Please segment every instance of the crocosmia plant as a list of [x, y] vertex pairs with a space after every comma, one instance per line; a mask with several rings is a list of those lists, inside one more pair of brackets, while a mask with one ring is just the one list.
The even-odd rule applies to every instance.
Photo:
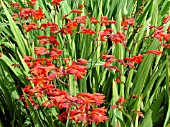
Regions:
[[0, 70], [0, 111], [1, 115], [0, 122], [0, 126], [25, 127], [152, 127], [157, 126], [168, 127], [170, 123], [170, 67], [169, 63], [170, 59], [170, 13], [170, 0], [138, 0], [130, 1], [126, 0], [122, 1], [117, 0], [113, 1], [109, 0], [20, 0], [5, 1], [1, 0], [0, 9]]

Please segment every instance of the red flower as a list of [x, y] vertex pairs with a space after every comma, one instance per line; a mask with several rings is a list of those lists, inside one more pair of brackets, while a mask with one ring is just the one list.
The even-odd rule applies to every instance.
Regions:
[[139, 97], [135, 95], [132, 95], [131, 98], [135, 98], [135, 99]]
[[122, 29], [127, 30], [128, 30], [128, 26], [131, 25], [129, 26], [134, 26], [134, 18], [123, 18], [125, 19], [121, 22], [121, 26], [125, 27]]
[[110, 62], [106, 62], [102, 65], [106, 68], [109, 68], [111, 63]]
[[75, 80], [77, 76], [77, 78], [83, 78], [83, 75], [87, 73], [86, 72], [87, 67], [86, 66], [82, 66], [84, 65], [79, 62], [72, 62], [72, 65], [68, 65], [67, 63], [67, 67], [66, 72], [68, 74], [74, 74], [76, 77], [75, 76]]
[[90, 104], [91, 105], [93, 103], [97, 104], [99, 106], [106, 101], [104, 100], [105, 96], [103, 94], [97, 93], [92, 94], [88, 93], [80, 93], [76, 96], [81, 100], [83, 101], [80, 103], [85, 104]]
[[82, 4], [78, 7], [80, 8], [82, 8], [88, 5], [86, 4]]
[[66, 20], [68, 20], [67, 27], [71, 29], [73, 29], [78, 26], [78, 23], [75, 21], [73, 21], [69, 19]]
[[29, 5], [34, 6], [35, 5], [37, 0], [30, 0], [30, 2], [28, 2]]
[[170, 48], [170, 44], [162, 44], [160, 45], [164, 48]]
[[34, 11], [33, 14], [35, 20], [38, 20], [46, 18], [45, 17], [45, 15], [43, 13], [41, 8], [39, 6], [39, 9]]
[[119, 43], [123, 43], [123, 42], [125, 39], [125, 34], [122, 32], [118, 32], [118, 33], [114, 35], [115, 34], [112, 34], [109, 36], [110, 40], [114, 42], [115, 44]]
[[41, 28], [40, 26], [41, 30], [42, 28], [46, 28], [50, 26], [47, 24], [41, 24]]
[[31, 56], [24, 56], [24, 60], [25, 62], [29, 62], [33, 60], [33, 57]]
[[30, 32], [31, 30], [39, 28], [37, 26], [37, 24], [33, 23], [25, 26], [24, 27], [26, 31], [26, 32]]
[[149, 29], [151, 29], [155, 28], [155, 26], [149, 26]]
[[118, 105], [115, 105], [111, 106], [112, 109], [114, 109], [118, 107]]
[[121, 82], [121, 80], [119, 76], [117, 79], [116, 77], [116, 82], [119, 83]]
[[89, 28], [86, 28], [83, 26], [81, 26], [82, 33], [85, 34], [92, 34], [90, 35], [97, 33]]
[[56, 6], [59, 6], [61, 1], [63, 0], [52, 0], [52, 4], [56, 4]]
[[51, 55], [51, 59], [58, 59], [58, 57], [62, 54], [62, 50], [58, 49], [53, 47], [51, 51], [48, 53]]
[[57, 46], [59, 46], [59, 42], [57, 41], [55, 36], [51, 36], [49, 37], [49, 41], [52, 45], [53, 44]]
[[71, 28], [67, 28], [64, 26], [63, 28], [58, 31], [65, 35], [68, 34], [72, 34], [73, 30]]
[[82, 12], [82, 10], [77, 9], [73, 9], [71, 12], [71, 13], [76, 12], [74, 13], [81, 14]]
[[18, 14], [14, 13], [12, 17], [15, 22], [18, 17]]
[[59, 120], [64, 121], [66, 121], [68, 119], [67, 115], [68, 116], [69, 113], [69, 118], [72, 122], [73, 121], [75, 121], [77, 123], [81, 121], [85, 124], [91, 124], [92, 122], [96, 122], [94, 123], [98, 124], [98, 122], [103, 122], [109, 119], [108, 118], [106, 115], [107, 109], [104, 108], [106, 107], [98, 108], [93, 108], [90, 112], [90, 107], [84, 106], [83, 107], [82, 105], [77, 108], [78, 109], [72, 110], [67, 110], [61, 114], [59, 116]]
[[50, 22], [49, 22], [46, 24], [50, 26], [50, 31], [51, 33], [55, 33], [58, 32], [59, 29], [57, 24], [53, 23], [54, 24], [50, 24]]
[[109, 25], [108, 17], [106, 16], [102, 16], [101, 19], [101, 24], [104, 25]]
[[135, 68], [134, 63], [127, 63], [127, 65], [131, 68]]
[[140, 64], [138, 63], [142, 62], [143, 55], [139, 55], [137, 56], [133, 56], [132, 58], [134, 63]]
[[63, 58], [63, 60], [66, 64], [67, 63], [70, 61], [70, 58]]
[[91, 113], [90, 114], [90, 123], [92, 122], [96, 122], [94, 123], [98, 124], [98, 122], [103, 122], [109, 120], [109, 119], [106, 115], [107, 109], [104, 108], [106, 107], [101, 107], [103, 108], [98, 108], [92, 109]]
[[115, 26], [116, 22], [117, 21], [112, 20], [109, 20], [107, 21], [111, 24], [114, 24]]
[[109, 31], [107, 32], [113, 33], [115, 31], [111, 28], [107, 28], [104, 30], [104, 32]]
[[94, 17], [90, 17], [90, 22], [93, 24], [99, 23], [99, 21]]
[[123, 60], [120, 59], [116, 61], [122, 64], [120, 65], [126, 66], [126, 62], [125, 64], [124, 60]]
[[20, 4], [17, 2], [11, 2], [12, 7], [16, 8], [20, 8]]
[[81, 58], [80, 58], [76, 61], [83, 65], [86, 65], [88, 62], [88, 60]]
[[170, 34], [165, 34], [163, 37], [165, 41], [169, 41], [170, 39]]
[[125, 18], [125, 20], [130, 26], [134, 26], [134, 18]]
[[30, 85], [28, 85], [24, 87], [23, 90], [25, 93], [29, 92], [30, 89], [32, 89], [32, 86]]
[[99, 31], [98, 33], [100, 36], [100, 40], [103, 41], [107, 41], [106, 36], [111, 34], [110, 33], [109, 31], [102, 31], [104, 32]]
[[22, 18], [26, 19], [30, 18], [33, 14], [34, 13], [34, 9], [28, 8], [23, 8], [25, 9], [20, 8], [20, 14], [19, 14]]
[[83, 71], [82, 72], [86, 71], [87, 67], [86, 66], [78, 65], [77, 65], [73, 63], [72, 64], [70, 67], [71, 68], [73, 68], [79, 71]]
[[169, 21], [170, 21], [170, 16], [166, 16], [163, 20], [164, 25], [165, 24]]
[[122, 60], [126, 60], [130, 62], [131, 63], [133, 63], [140, 64], [138, 63], [142, 62], [143, 55], [137, 55], [139, 56], [134, 56], [131, 58], [127, 57]]
[[103, 54], [102, 59], [106, 59], [113, 58], [115, 57], [112, 55], [104, 55]]
[[49, 108], [53, 107], [55, 105], [48, 100], [44, 102], [43, 101], [42, 106], [45, 107], [47, 106]]
[[44, 47], [44, 44], [48, 44], [49, 42], [49, 40], [47, 36], [38, 36], [38, 40], [39, 38], [38, 42], [42, 44]]
[[162, 38], [164, 34], [164, 31], [162, 30], [155, 30], [154, 35], [154, 37], [158, 39], [160, 41], [162, 41]]
[[124, 100], [124, 97], [120, 97], [118, 100], [118, 102], [119, 104], [126, 103], [126, 100]]
[[154, 35], [152, 35], [160, 41], [162, 41], [162, 37], [165, 41], [169, 41], [170, 39], [170, 34], [166, 34], [163, 29], [162, 31], [162, 28], [164, 27], [160, 27], [156, 28], [156, 30], [154, 31]]
[[129, 61], [131, 64], [133, 62], [133, 58], [126, 57], [122, 60]]
[[121, 26], [125, 27], [122, 29], [124, 30], [128, 30], [128, 23], [129, 22], [123, 21], [121, 22]]
[[148, 54], [154, 54], [159, 55], [164, 53], [159, 50], [149, 50], [145, 53]]
[[34, 47], [36, 55], [38, 56], [48, 54], [49, 53], [47, 49], [43, 47]]
[[86, 24], [86, 16], [80, 16], [75, 18], [76, 23], [81, 24], [79, 23]]

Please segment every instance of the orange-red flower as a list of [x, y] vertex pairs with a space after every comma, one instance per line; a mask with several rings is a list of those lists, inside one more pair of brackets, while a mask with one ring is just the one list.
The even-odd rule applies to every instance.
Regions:
[[104, 25], [109, 25], [108, 18], [107, 16], [102, 16], [101, 19], [101, 24]]
[[122, 32], [117, 32], [117, 34], [112, 34], [109, 36], [110, 40], [114, 42], [115, 44], [119, 43], [123, 43], [124, 40], [125, 42], [125, 34]]
[[72, 13], [75, 12], [73, 13], [81, 14], [82, 12], [83, 11], [78, 9], [74, 9], [70, 12]]
[[28, 8], [23, 8], [25, 9], [21, 8], [20, 7], [20, 11], [19, 15], [24, 19], [26, 19], [31, 18], [34, 12], [34, 9]]
[[56, 4], [54, 5], [59, 6], [61, 1], [63, 0], [52, 0], [52, 4]]
[[96, 33], [96, 32], [89, 28], [85, 28], [84, 26], [81, 26], [82, 33], [85, 34], [91, 34], [91, 35]]
[[62, 54], [62, 50], [58, 49], [53, 47], [49, 53], [51, 55], [51, 59], [58, 59], [58, 57]]
[[79, 23], [86, 24], [86, 16], [80, 16], [75, 18], [76, 23], [81, 24]]
[[94, 17], [90, 17], [90, 22], [93, 24], [99, 23], [99, 21]]
[[116, 23], [116, 21], [114, 20], [108, 20], [108, 23], [113, 24], [115, 25]]
[[138, 64], [142, 62], [143, 55], [139, 54], [141, 55], [131, 57], [133, 58], [133, 62]]
[[59, 42], [57, 41], [55, 36], [48, 36], [50, 37], [46, 36], [38, 36], [39, 40], [39, 44], [40, 42], [42, 45], [47, 44], [49, 44], [57, 46], [59, 45]]
[[123, 18], [125, 19], [121, 22], [121, 26], [123, 26], [127, 31], [128, 29], [128, 25], [133, 26], [134, 26], [134, 18]]
[[102, 55], [102, 59], [106, 59], [113, 58], [115, 57], [112, 55]]
[[69, 19], [66, 20], [68, 20], [67, 27], [71, 29], [73, 29], [78, 26], [78, 23], [75, 21], [73, 21]]
[[37, 56], [44, 55], [49, 53], [47, 49], [43, 47], [34, 47], [35, 52]]
[[91, 93], [80, 93], [76, 96], [81, 100], [83, 101], [79, 103], [85, 104], [89, 104], [92, 105], [93, 103], [99, 106], [106, 101], [104, 100], [105, 96], [103, 94], [99, 93], [89, 94]]
[[14, 13], [12, 17], [15, 22], [18, 17], [18, 14]]
[[117, 79], [116, 77], [116, 82], [119, 83], [121, 82], [121, 80], [119, 76]]
[[110, 33], [109, 31], [102, 31], [104, 32], [99, 31], [98, 34], [100, 35], [100, 39], [101, 41], [105, 41], [106, 43], [107, 39], [106, 37], [111, 34]]
[[88, 5], [86, 4], [81, 4], [79, 7], [80, 9]]
[[37, 0], [30, 0], [28, 3], [29, 5], [34, 6], [35, 5]]
[[104, 108], [106, 107], [101, 107], [103, 108], [96, 108], [92, 109], [92, 110], [90, 114], [90, 123], [93, 122], [95, 122], [97, 125], [99, 122], [103, 122], [109, 120], [109, 119], [106, 115], [107, 109]]
[[11, 2], [12, 7], [16, 8], [20, 8], [20, 4], [17, 2]]
[[143, 55], [139, 54], [141, 55], [135, 56], [131, 57], [133, 58], [126, 57], [122, 60], [125, 60], [131, 62], [129, 63], [133, 63], [140, 64], [138, 63], [142, 62]]
[[88, 63], [88, 60], [81, 58], [80, 58], [76, 61], [80, 64], [85, 65]]
[[170, 22], [170, 15], [168, 16], [167, 16], [163, 19], [163, 23], [166, 24], [169, 20]]
[[148, 54], [152, 54], [159, 55], [163, 53], [164, 52], [162, 52], [159, 50], [149, 50], [145, 53]]
[[34, 19], [37, 20], [44, 19], [45, 17], [45, 15], [43, 13], [41, 8], [39, 6], [39, 9], [34, 11], [33, 14]]
[[118, 103], [123, 104], [121, 103], [126, 103], [126, 99], [125, 101], [124, 97], [120, 97], [118, 100]]
[[26, 25], [24, 27], [26, 31], [26, 32], [30, 32], [31, 30], [36, 29], [38, 28], [37, 24], [33, 23], [32, 24]]
[[170, 48], [170, 44], [162, 44], [160, 45], [164, 48]]
[[152, 35], [160, 41], [162, 41], [163, 38], [165, 41], [169, 41], [170, 39], [170, 34], [166, 34], [164, 31], [164, 30], [161, 29], [164, 27], [160, 27], [156, 28], [156, 30], [154, 31], [154, 35]]

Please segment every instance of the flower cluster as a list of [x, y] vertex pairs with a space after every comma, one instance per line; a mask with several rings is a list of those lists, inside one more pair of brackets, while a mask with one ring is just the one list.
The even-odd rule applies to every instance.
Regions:
[[[38, 34], [41, 33], [41, 35], [37, 35], [36, 39], [39, 45], [34, 47], [35, 57], [31, 56], [25, 56], [24, 58], [25, 62], [30, 69], [30, 76], [26, 79], [30, 81], [30, 84], [23, 88], [23, 94], [20, 99], [25, 103], [25, 107], [29, 108], [27, 100], [31, 103], [32, 106], [38, 109], [41, 106], [47, 108], [58, 107], [58, 109], [62, 109], [58, 117], [59, 120], [64, 121], [68, 120], [73, 121], [77, 123], [81, 122], [86, 125], [94, 122], [96, 123], [105, 121], [109, 119], [106, 115], [107, 110], [104, 106], [101, 107], [105, 102], [103, 94], [99, 93], [80, 93], [75, 96], [70, 95], [69, 92], [70, 86], [68, 82], [69, 78], [69, 75], [74, 75], [74, 80], [78, 80], [84, 78], [88, 70], [87, 65], [89, 61], [83, 58], [78, 58], [74, 59], [70, 58], [63, 58], [63, 48], [59, 47], [61, 43], [58, 38], [59, 36], [64, 38], [65, 41], [67, 34], [71, 38], [76, 34], [84, 34], [88, 36], [92, 36], [94, 42], [94, 46], [96, 41], [103, 43], [104, 42], [112, 42], [112, 45], [120, 44], [126, 48], [127, 38], [125, 33], [131, 27], [135, 27], [135, 19], [133, 18], [124, 17], [120, 24], [121, 26], [121, 31], [116, 32], [111, 28], [108, 27], [116, 25], [116, 20], [109, 20], [107, 16], [101, 16], [100, 20], [93, 17], [89, 17], [90, 14], [84, 15], [82, 8], [88, 5], [80, 5], [78, 9], [74, 9], [70, 11], [70, 13], [64, 15], [61, 19], [63, 24], [59, 25], [53, 22], [45, 22], [46, 15], [42, 12], [44, 11], [40, 7], [36, 10], [32, 8], [22, 8], [19, 3], [16, 2], [11, 5], [19, 11], [13, 15], [13, 20], [21, 19], [20, 21], [26, 33], [37, 31]], [[144, 53], [133, 56], [126, 57], [119, 59], [112, 55], [107, 55], [109, 54], [102, 55], [102, 59], [106, 62], [102, 65], [109, 70], [120, 74], [116, 79], [117, 84], [121, 82], [121, 77], [122, 73], [119, 68], [115, 66], [114, 62], [118, 62], [123, 67], [127, 66], [130, 68], [136, 68], [134, 67], [144, 61], [142, 60], [145, 55], [150, 54], [160, 55], [164, 53], [159, 50], [149, 50]], [[163, 26], [150, 26], [150, 29], [154, 29], [153, 35], [148, 38], [155, 38], [162, 42], [161, 46], [164, 48], [170, 48], [170, 44], [163, 43], [170, 40], [170, 35], [168, 32], [170, 31], [170, 27], [168, 28], [167, 33], [163, 30]], [[117, 108], [121, 110], [126, 102], [122, 96], [118, 101], [116, 105], [112, 106], [112, 108]], [[56, 82], [60, 82], [68, 88], [68, 92], [57, 88]], [[51, 4], [55, 6], [55, 9], [59, 7], [62, 0], [52, 0]], [[36, 0], [31, 0], [25, 3], [33, 7], [36, 3]], [[168, 16], [164, 18], [163, 23], [165, 24], [170, 21], [170, 17]], [[98, 25], [104, 28], [100, 31], [94, 27]], [[87, 24], [88, 21], [92, 24], [93, 28], [88, 28], [89, 24]], [[68, 17], [74, 13], [77, 16], [73, 18]], [[135, 111], [136, 113], [142, 115], [141, 111]], [[63, 43], [67, 45], [67, 40]], [[34, 22], [25, 22], [29, 20]], [[41, 24], [41, 20], [45, 21]], [[13, 65], [11, 66], [17, 67], [17, 65]], [[131, 50], [128, 50], [130, 55]], [[50, 31], [48, 34], [45, 32]], [[0, 53], [0, 58], [2, 55]], [[38, 101], [39, 98], [41, 102]]]
[[[64, 121], [68, 119], [71, 121], [75, 121], [76, 123], [81, 122], [84, 124], [90, 124], [93, 122], [97, 123], [106, 121], [108, 118], [106, 115], [107, 109], [104, 107], [99, 107], [106, 101], [104, 100], [105, 96], [103, 94], [97, 93], [92, 94], [88, 93], [80, 93], [75, 96], [69, 94], [64, 90], [57, 89], [55, 84], [56, 80], [60, 82], [64, 85], [69, 88], [69, 84], [67, 81], [70, 75], [74, 75], [74, 79], [77, 80], [83, 78], [87, 71], [87, 66], [88, 60], [81, 58], [75, 60], [71, 60], [71, 58], [62, 58], [62, 64], [60, 60], [62, 55], [63, 50], [55, 47], [60, 46], [60, 42], [57, 40], [57, 36], [53, 34], [58, 34], [60, 33], [64, 35], [73, 33], [74, 28], [78, 26], [78, 24], [86, 24], [86, 16], [79, 16], [73, 20], [66, 18], [68, 22], [66, 25], [61, 28], [59, 28], [57, 24], [51, 22], [47, 22], [39, 26], [35, 23], [31, 23], [23, 25], [23, 27], [27, 33], [35, 30], [39, 30], [43, 31], [45, 35], [37, 35], [38, 40], [37, 41], [41, 46], [34, 46], [35, 57], [31, 56], [25, 56], [24, 59], [25, 62], [30, 69], [30, 76], [26, 79], [30, 81], [30, 84], [26, 86], [22, 89], [23, 93], [20, 98], [24, 103], [26, 108], [30, 108], [29, 107], [28, 101], [34, 108], [38, 109], [41, 107], [49, 108], [56, 107], [63, 110], [58, 117], [59, 120]], [[14, 20], [16, 20], [17, 16], [23, 20], [31, 19], [36, 20], [44, 19], [46, 17], [43, 13], [41, 8], [35, 10], [31, 8], [22, 9], [18, 3], [12, 3], [12, 7], [19, 8], [19, 14], [17, 14]], [[81, 30], [80, 33], [85, 34], [96, 34], [92, 29], [81, 26]], [[52, 3], [59, 7], [61, 0], [53, 0]], [[77, 9], [73, 9], [70, 13], [75, 13], [79, 14], [83, 11]], [[53, 35], [47, 36], [45, 30], [50, 27], [50, 33]], [[26, 4], [34, 6], [37, 0], [31, 1]], [[17, 67], [19, 66], [13, 65], [11, 65]], [[62, 81], [63, 78], [66, 81]]]
[[[24, 96], [28, 96], [27, 97], [29, 101], [35, 108], [39, 108], [41, 106], [50, 108], [55, 106], [59, 108], [60, 109], [66, 109], [60, 115], [59, 113], [58, 119], [62, 121], [66, 121], [68, 119], [77, 123], [79, 122], [83, 122], [85, 124], [90, 124], [95, 121], [96, 125], [98, 122], [103, 122], [109, 119], [108, 118], [106, 115], [107, 109], [104, 107], [96, 108], [94, 107], [99, 106], [105, 102], [104, 98], [106, 97], [103, 94], [97, 93], [92, 94], [88, 93], [80, 93], [76, 96], [72, 96], [67, 93], [66, 91], [57, 89], [53, 84], [43, 84], [45, 85], [31, 87], [33, 86], [29, 85], [28, 85], [24, 88], [23, 89], [24, 95], [19, 99], [23, 100], [24, 103], [25, 101], [25, 107], [29, 108], [28, 107], [28, 105]], [[47, 99], [42, 104], [38, 104], [36, 101], [37, 98]]]
[[[53, 47], [49, 49], [42, 47], [35, 47], [35, 53], [37, 57], [35, 60], [32, 56], [25, 56], [24, 59], [26, 63], [30, 69], [30, 73], [31, 75], [27, 78], [32, 84], [33, 85], [28, 85], [22, 89], [24, 94], [23, 94], [20, 99], [21, 100], [25, 103], [25, 107], [29, 108], [28, 107], [28, 104], [25, 98], [26, 97], [27, 97], [29, 102], [37, 109], [41, 106], [50, 108], [55, 106], [59, 108], [60, 109], [65, 109], [65, 111], [58, 115], [59, 120], [64, 121], [68, 119], [72, 120], [78, 123], [78, 122], [82, 121], [85, 124], [90, 124], [93, 122], [97, 123], [106, 121], [108, 118], [106, 115], [107, 109], [104, 107], [94, 108], [97, 106], [99, 106], [105, 102], [104, 98], [106, 97], [103, 94], [97, 93], [92, 94], [88, 93], [80, 93], [76, 96], [72, 96], [67, 93], [66, 91], [55, 88], [55, 84], [50, 84], [56, 80], [57, 80], [61, 81], [60, 77], [68, 77], [69, 73], [75, 75], [75, 79], [79, 78], [83, 78], [83, 76], [86, 72], [87, 67], [85, 66], [88, 62], [88, 61], [82, 58], [77, 59], [77, 61], [72, 61], [70, 65], [70, 59], [68, 58], [63, 58], [63, 60], [66, 64], [64, 68], [62, 65], [59, 69], [53, 62], [54, 60], [58, 59], [62, 52], [62, 50], [57, 49]], [[47, 100], [45, 101], [40, 104], [39, 104], [37, 100], [39, 98]], [[50, 55], [52, 57], [48, 58], [43, 58], [41, 57], [46, 55]], [[65, 86], [66, 84], [69, 88], [69, 85], [64, 83]], [[69, 118], [68, 116], [69, 113]]]

